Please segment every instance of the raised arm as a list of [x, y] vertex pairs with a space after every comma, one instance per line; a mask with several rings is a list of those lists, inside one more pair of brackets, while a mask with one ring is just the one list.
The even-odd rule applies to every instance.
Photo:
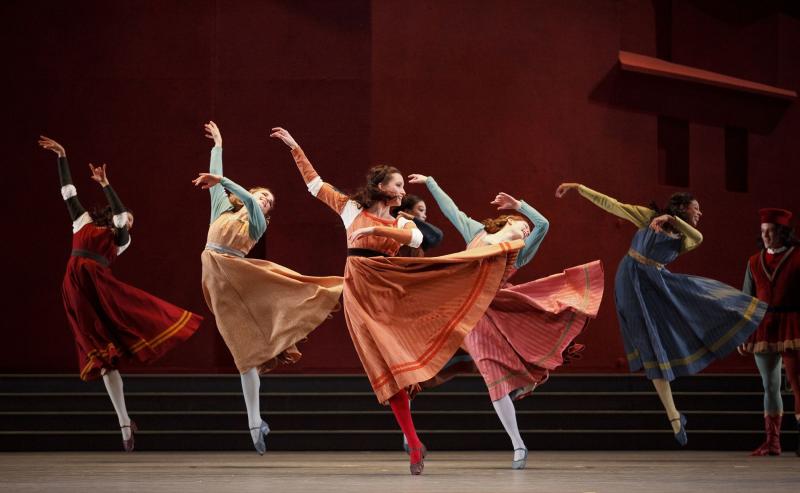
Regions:
[[108, 202], [113, 214], [112, 222], [115, 228], [115, 236], [114, 243], [118, 247], [117, 252], [119, 256], [128, 246], [130, 242], [129, 226], [130, 228], [129, 217], [124, 206], [114, 190], [109, 183], [106, 172], [106, 164], [94, 167], [90, 162], [89, 167], [92, 174], [91, 178], [99, 184], [100, 184]]
[[249, 229], [248, 228], [249, 236], [254, 240], [258, 240], [264, 233], [267, 227], [267, 223], [259, 203], [251, 193], [233, 181], [225, 177], [208, 173], [200, 173], [198, 177], [193, 180], [194, 184], [204, 189], [210, 189], [216, 186], [222, 187], [227, 190], [241, 200], [248, 213]]
[[280, 127], [274, 127], [269, 137], [278, 139], [285, 143], [290, 149], [292, 156], [309, 192], [336, 212], [341, 215], [345, 213], [345, 209], [351, 201], [348, 196], [340, 192], [329, 184], [323, 181], [310, 162], [298, 144], [288, 131]]
[[483, 230], [483, 225], [460, 211], [454, 202], [439, 186], [433, 177], [417, 174], [411, 174], [409, 177], [409, 183], [424, 183], [436, 201], [442, 212], [445, 216], [459, 232], [467, 244]]
[[[209, 174], [223, 176], [222, 151], [222, 140], [221, 133], [217, 125], [212, 121], [204, 124], [205, 137], [214, 141], [214, 146], [211, 151], [209, 170]], [[209, 189], [211, 201], [211, 210], [210, 223], [212, 223], [223, 213], [231, 209], [232, 205], [228, 199], [222, 184], [218, 184], [213, 186]]]
[[58, 169], [62, 197], [65, 202], [75, 233], [84, 224], [88, 224], [91, 220], [88, 213], [80, 202], [77, 196], [77, 190], [72, 181], [70, 170], [64, 147], [57, 142], [45, 136], [40, 136], [38, 143], [42, 148], [52, 151], [57, 155]]
[[533, 223], [534, 228], [525, 240], [525, 245], [518, 255], [514, 267], [519, 268], [525, 265], [533, 258], [549, 229], [549, 221], [534, 208], [522, 200], [517, 200], [513, 197], [501, 191], [491, 203], [498, 206], [498, 210], [514, 210], [520, 212]]
[[577, 189], [580, 194], [597, 206], [610, 213], [616, 216], [631, 222], [639, 228], [647, 227], [654, 215], [654, 211], [647, 207], [625, 204], [619, 202], [615, 199], [593, 190], [583, 185], [576, 183], [563, 183], [558, 188], [556, 192], [556, 197], [561, 198], [571, 189]]

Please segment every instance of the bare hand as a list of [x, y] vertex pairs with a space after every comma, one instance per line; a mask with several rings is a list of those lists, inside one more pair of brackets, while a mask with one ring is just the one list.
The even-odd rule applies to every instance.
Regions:
[[401, 218], [401, 217], [408, 220], [412, 220], [415, 219], [415, 216], [405, 211], [398, 211], [397, 214], [397, 218]]
[[746, 347], [744, 343], [741, 344], [737, 346], [737, 351], [740, 355], [745, 356], [746, 354], [745, 347]]
[[409, 182], [409, 183], [416, 184], [425, 184], [427, 181], [429, 177], [424, 175], [418, 174], [411, 174], [408, 176]]
[[47, 137], [40, 135], [38, 143], [42, 148], [55, 152], [59, 157], [64, 157], [66, 156], [64, 147], [57, 142]]
[[664, 232], [663, 226], [667, 223], [671, 223], [673, 219], [671, 215], [665, 214], [657, 217], [651, 220], [650, 228], [657, 232]]
[[556, 198], [561, 198], [571, 189], [577, 188], [581, 185], [577, 183], [563, 183], [559, 185], [555, 193]]
[[193, 180], [192, 181], [195, 186], [200, 186], [203, 190], [208, 189], [220, 183], [222, 178], [222, 175], [216, 175], [208, 173], [200, 173], [198, 177]]
[[220, 148], [222, 145], [222, 140], [221, 133], [217, 125], [213, 121], [209, 121], [208, 123], [204, 124], [205, 136], [207, 138], [214, 140], [215, 146]]
[[375, 227], [365, 227], [356, 230], [349, 235], [348, 240], [351, 244], [362, 237], [374, 234]]
[[297, 143], [287, 130], [280, 127], [273, 127], [270, 136], [271, 138], [275, 138], [279, 139], [285, 143], [289, 148], [293, 150], [299, 146]]
[[89, 162], [89, 167], [92, 174], [91, 179], [95, 181], [105, 188], [109, 183], [106, 174], [106, 164], [95, 166]]
[[517, 210], [521, 207], [521, 203], [513, 197], [503, 192], [499, 192], [495, 199], [490, 203], [498, 206], [497, 209], [500, 210], [508, 209]]

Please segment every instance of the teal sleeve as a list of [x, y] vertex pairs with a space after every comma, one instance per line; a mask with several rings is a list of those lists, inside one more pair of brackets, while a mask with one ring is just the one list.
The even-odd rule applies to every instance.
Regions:
[[515, 264], [516, 268], [520, 268], [529, 262], [533, 258], [549, 229], [549, 221], [534, 208], [524, 201], [520, 201], [521, 205], [519, 211], [529, 219], [535, 225], [530, 234], [525, 240], [525, 245], [519, 253]]
[[441, 189], [432, 177], [428, 177], [426, 184], [428, 189], [436, 201], [445, 217], [450, 221], [463, 237], [467, 244], [478, 234], [484, 229], [483, 225], [479, 222], [474, 220], [458, 209], [458, 208], [451, 198]]
[[[229, 210], [232, 206], [229, 201], [225, 192], [225, 188], [222, 184], [218, 184], [210, 188], [211, 204], [211, 215], [210, 222], [212, 223], [223, 213]], [[209, 173], [216, 175], [223, 175], [222, 156], [222, 148], [216, 146], [212, 148], [210, 162]]]
[[249, 227], [249, 235], [254, 240], [259, 240], [266, 230], [267, 226], [266, 220], [262, 212], [259, 204], [253, 196], [245, 189], [228, 178], [223, 177], [220, 184], [226, 189], [242, 201], [248, 213]]
[[743, 292], [751, 296], [755, 296], [756, 292], [755, 285], [752, 273], [750, 267], [750, 262], [748, 262], [742, 289]]

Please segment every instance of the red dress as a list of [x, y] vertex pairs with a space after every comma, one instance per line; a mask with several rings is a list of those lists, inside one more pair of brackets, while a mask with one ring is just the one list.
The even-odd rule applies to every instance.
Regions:
[[83, 226], [73, 235], [72, 254], [68, 262], [62, 288], [63, 299], [67, 317], [75, 338], [81, 380], [97, 379], [101, 374], [100, 369], [116, 369], [121, 357], [134, 358], [142, 362], [150, 362], [161, 356], [177, 344], [191, 336], [198, 329], [202, 317], [166, 302], [146, 292], [117, 280], [108, 265], [116, 259], [117, 253], [113, 231], [90, 223]]
[[781, 352], [800, 349], [800, 252], [797, 247], [791, 247], [781, 253], [769, 254], [763, 250], [750, 258], [748, 262], [748, 275], [751, 276], [755, 293], [750, 293], [769, 305], [767, 312], [757, 329], [745, 344], [746, 351], [757, 353], [766, 352]]

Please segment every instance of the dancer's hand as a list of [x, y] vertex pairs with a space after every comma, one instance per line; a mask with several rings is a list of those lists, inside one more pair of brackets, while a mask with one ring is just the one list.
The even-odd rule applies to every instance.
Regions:
[[207, 122], [209, 123], [204, 124], [205, 137], [213, 140], [216, 147], [222, 147], [222, 140], [221, 133], [217, 125], [212, 121]]
[[415, 219], [415, 216], [405, 211], [398, 211], [397, 213], [397, 217], [399, 218], [401, 217], [408, 220], [412, 220]]
[[500, 191], [491, 204], [496, 205], [498, 210], [502, 210], [506, 209], [517, 210], [521, 207], [521, 202], [508, 194]]
[[349, 236], [348, 241], [352, 243], [361, 238], [367, 236], [374, 234], [375, 227], [364, 227], [356, 230], [352, 232]]
[[292, 150], [300, 146], [297, 143], [287, 130], [280, 127], [273, 127], [270, 136], [271, 138], [275, 138], [279, 139], [283, 142]]
[[416, 184], [424, 184], [428, 181], [428, 176], [423, 175], [419, 174], [411, 174], [408, 176], [409, 182], [409, 183]]
[[746, 347], [744, 343], [741, 344], [737, 346], [737, 351], [740, 355], [744, 356], [746, 355], [746, 351], [745, 349]]
[[578, 183], [561, 183], [558, 187], [555, 193], [556, 198], [562, 198], [568, 191], [579, 187], [581, 185]]
[[664, 232], [663, 226], [668, 223], [672, 223], [674, 219], [672, 215], [666, 214], [657, 217], [653, 219], [650, 224], [650, 228], [657, 232]]
[[209, 173], [199, 173], [199, 176], [192, 181], [195, 186], [199, 186], [203, 189], [208, 189], [220, 183], [222, 176]]
[[38, 143], [42, 148], [55, 152], [59, 158], [66, 156], [64, 147], [57, 142], [47, 137], [40, 135]]
[[95, 167], [90, 163], [88, 164], [92, 174], [90, 178], [100, 184], [103, 188], [109, 184], [106, 173], [106, 164], [99, 165]]

